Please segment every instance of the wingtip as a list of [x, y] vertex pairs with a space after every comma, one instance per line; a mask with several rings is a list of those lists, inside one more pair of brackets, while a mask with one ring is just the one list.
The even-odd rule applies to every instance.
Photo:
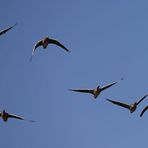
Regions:
[[142, 117], [144, 113], [143, 110], [140, 115], [140, 117]]
[[18, 25], [17, 21], [13, 26], [14, 27]]
[[112, 103], [114, 103], [114, 101], [110, 99], [105, 99], [108, 101]]
[[68, 89], [68, 91], [73, 91], [73, 89]]
[[106, 100], [111, 102], [111, 100], [107, 98], [106, 99]]
[[68, 50], [66, 51], [69, 53], [72, 51]]

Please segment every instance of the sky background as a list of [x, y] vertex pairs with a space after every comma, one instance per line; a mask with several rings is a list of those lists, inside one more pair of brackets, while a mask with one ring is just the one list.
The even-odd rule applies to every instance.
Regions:
[[[15, 0], [11, 1], [7, 0], [1, 0], [0, 11], [0, 30], [17, 23], [17, 26], [5, 34], [0, 36], [0, 110], [6, 109], [7, 112], [19, 115], [27, 119], [31, 119], [37, 121], [34, 123], [10, 119], [6, 123], [0, 120], [0, 131], [1, 147], [6, 148], [39, 148], [43, 147], [60, 148], [120, 148], [131, 147], [138, 148], [147, 146], [148, 113], [146, 111], [142, 119], [139, 116], [144, 107], [148, 104], [148, 100], [143, 101], [138, 107], [136, 111], [132, 114], [127, 110], [112, 104], [106, 101], [107, 98], [127, 103], [132, 103], [148, 93], [148, 1], [144, 0], [85, 0], [24, 0], [26, 1]], [[67, 53], [62, 48], [52, 45], [48, 46], [46, 50], [39, 47], [36, 51], [32, 62], [29, 61], [34, 44], [45, 36], [48, 36], [58, 40], [66, 46], [71, 52]], [[89, 88], [94, 88], [99, 85], [102, 86], [117, 81], [118, 83], [100, 94], [96, 101], [91, 94], [85, 94], [68, 91], [68, 89]], [[124, 80], [120, 81], [123, 76]]]

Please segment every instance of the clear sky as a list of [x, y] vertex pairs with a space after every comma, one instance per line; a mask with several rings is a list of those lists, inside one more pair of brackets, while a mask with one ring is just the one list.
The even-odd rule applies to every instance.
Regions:
[[[76, 0], [26, 0], [22, 1], [18, 0], [1, 0], [0, 9], [0, 30], [17, 23], [17, 26], [5, 34], [0, 36], [0, 111], [4, 109], [8, 112], [20, 115], [27, 119], [31, 119], [37, 121], [34, 123], [10, 119], [6, 123], [0, 118], [0, 144], [2, 148], [39, 148], [43, 147], [50, 148], [119, 148], [131, 147], [138, 148], [147, 146], [148, 111], [141, 119], [139, 116], [144, 107], [148, 104], [147, 100], [143, 101], [138, 107], [136, 111], [132, 114], [127, 110], [112, 104], [106, 101], [107, 98], [127, 103], [132, 103], [143, 96], [148, 93], [148, 1], [144, 0]], [[46, 50], [40, 47], [36, 51], [32, 62], [29, 61], [34, 44], [45, 36], [48, 36], [58, 40], [66, 46], [71, 52], [67, 53], [63, 49], [53, 45], [48, 46]], [[102, 86], [117, 81], [119, 82], [107, 90], [101, 93], [99, 97], [95, 100], [91, 94], [85, 94], [68, 91], [68, 89], [89, 88], [93, 88], [98, 85]], [[123, 76], [124, 80], [120, 81]]]

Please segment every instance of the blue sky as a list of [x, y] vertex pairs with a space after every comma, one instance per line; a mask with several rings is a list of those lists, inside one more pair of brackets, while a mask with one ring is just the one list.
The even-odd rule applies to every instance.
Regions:
[[[117, 0], [77, 0], [73, 1], [69, 0], [63, 0], [59, 1], [55, 0], [22, 1], [16, 0], [10, 1], [6, 0], [2, 0], [0, 7], [0, 30], [17, 23], [17, 26], [4, 35], [0, 36], [0, 99], [1, 97], [0, 109], [23, 116], [25, 118], [35, 120], [35, 124], [24, 121], [10, 120], [6, 123], [0, 120], [0, 128], [1, 146], [7, 148], [11, 147], [16, 148], [39, 148], [44, 147], [61, 148], [91, 148], [106, 147], [119, 148], [131, 147], [138, 148], [147, 146], [147, 131], [148, 111], [144, 114], [143, 119], [139, 117], [141, 111], [148, 104], [147, 100], [143, 101], [138, 107], [136, 111], [132, 114], [127, 110], [114, 105], [106, 101], [105, 97], [127, 103], [131, 103], [148, 93], [148, 85], [147, 80], [148, 72], [147, 68], [148, 58], [148, 11], [147, 7], [148, 3], [146, 0], [139, 1], [137, 0], [125, 1]], [[31, 63], [29, 61], [34, 43], [46, 36], [57, 39], [67, 47], [71, 52], [69, 54], [59, 47], [52, 45], [48, 46], [47, 50], [39, 48], [36, 52]], [[98, 85], [102, 86], [115, 81], [119, 83], [103, 92], [95, 101], [91, 95], [72, 92], [67, 89], [86, 88], [93, 88]], [[123, 77], [123, 81], [119, 80]]]

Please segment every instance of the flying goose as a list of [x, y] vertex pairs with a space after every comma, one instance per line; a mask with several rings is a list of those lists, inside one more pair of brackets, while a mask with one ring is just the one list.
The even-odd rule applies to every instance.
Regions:
[[148, 94], [146, 94], [146, 95], [142, 97], [142, 98], [135, 102], [131, 104], [127, 104], [116, 101], [115, 101], [108, 99], [107, 100], [112, 103], [116, 105], [118, 105], [122, 107], [126, 108], [131, 112], [129, 113], [133, 113], [136, 109], [139, 103], [143, 101], [147, 96]]
[[[1, 113], [0, 111], [0, 116], [3, 120], [5, 122], [9, 119], [7, 118], [12, 118], [21, 120], [25, 120], [25, 119], [21, 117], [14, 114], [7, 113], [4, 109]], [[31, 122], [35, 122], [33, 120], [29, 120]]]
[[140, 115], [140, 117], [142, 117], [144, 113], [148, 108], [148, 106], [146, 106], [142, 111]]
[[114, 83], [109, 84], [102, 87], [99, 86], [93, 89], [68, 89], [71, 91], [80, 92], [85, 93], [89, 93], [93, 95], [95, 99], [96, 99], [101, 92], [112, 86], [116, 84], [118, 82], [114, 82]]
[[0, 35], [4, 34], [5, 33], [11, 29], [18, 24], [14, 24], [14, 25], [5, 29], [0, 31]]
[[63, 45], [58, 41], [54, 39], [47, 37], [44, 38], [40, 40], [35, 44], [33, 49], [32, 52], [32, 57], [34, 55], [35, 51], [39, 46], [43, 46], [44, 49], [47, 48], [48, 44], [54, 44], [62, 48], [66, 51], [69, 52], [69, 50]]

